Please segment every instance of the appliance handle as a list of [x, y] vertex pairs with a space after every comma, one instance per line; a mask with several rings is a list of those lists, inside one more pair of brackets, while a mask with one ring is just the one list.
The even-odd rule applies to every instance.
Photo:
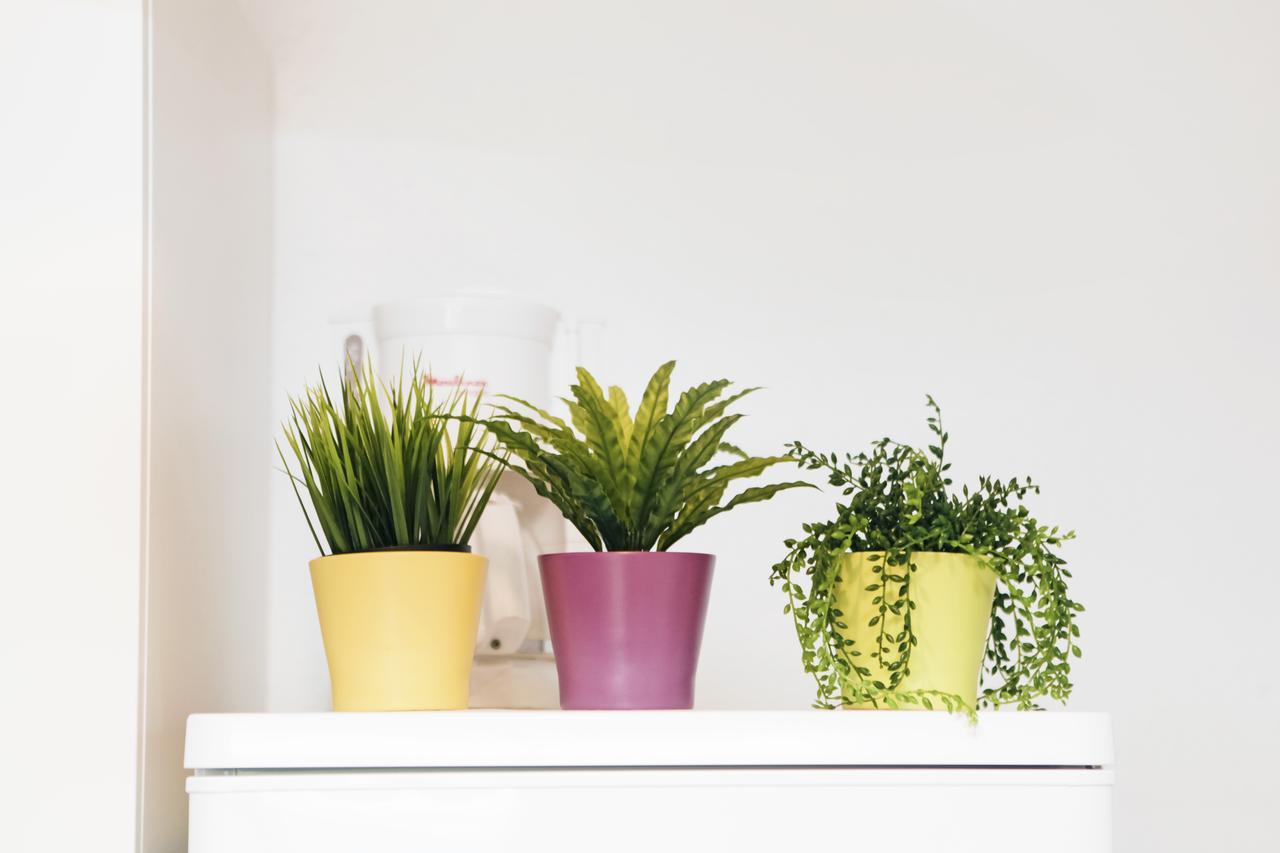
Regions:
[[526, 568], [527, 555], [519, 520], [519, 505], [506, 494], [495, 490], [484, 513], [477, 531], [477, 538], [482, 540], [489, 560], [485, 596], [479, 635], [475, 652], [488, 655], [502, 655], [516, 653], [526, 640], [532, 619], [531, 600]]
[[353, 371], [363, 372], [368, 364], [375, 364], [377, 343], [372, 318], [360, 316], [346, 316], [330, 321], [330, 327], [333, 338], [333, 345], [338, 364], [342, 366], [343, 373], [349, 377]]

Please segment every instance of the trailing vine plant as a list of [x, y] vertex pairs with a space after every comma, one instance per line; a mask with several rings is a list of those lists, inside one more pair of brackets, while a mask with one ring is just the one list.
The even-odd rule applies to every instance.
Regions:
[[[784, 611], [792, 616], [801, 647], [804, 667], [816, 679], [818, 708], [832, 708], [843, 704], [895, 708], [915, 706], [961, 711], [974, 718], [976, 710], [957, 695], [933, 690], [903, 688], [918, 640], [913, 620], [912, 584], [917, 568], [912, 555], [924, 552], [970, 554], [992, 569], [997, 577], [978, 702], [979, 707], [1009, 705], [1033, 710], [1044, 697], [1064, 703], [1071, 693], [1070, 660], [1081, 655], [1075, 618], [1084, 608], [1068, 596], [1069, 570], [1057, 551], [1074, 533], [1041, 524], [1022, 502], [1040, 489], [1032, 480], [979, 478], [976, 488], [953, 489], [945, 454], [948, 438], [938, 404], [928, 396], [928, 425], [934, 440], [924, 451], [883, 437], [866, 452], [842, 456], [815, 452], [796, 441], [786, 447], [804, 469], [823, 472], [842, 495], [834, 520], [804, 524], [804, 538], [786, 540], [787, 556], [773, 567], [771, 581], [788, 595]], [[851, 552], [871, 552], [873, 580], [859, 594], [872, 596], [877, 642], [864, 649], [846, 634], [845, 614], [835, 605], [843, 557]]]

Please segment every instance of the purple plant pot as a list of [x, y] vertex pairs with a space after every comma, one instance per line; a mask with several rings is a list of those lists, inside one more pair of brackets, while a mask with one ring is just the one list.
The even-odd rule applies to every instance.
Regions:
[[695, 677], [715, 558], [710, 554], [658, 552], [590, 552], [548, 554], [538, 557], [563, 710], [608, 709], [689, 709], [693, 705]]

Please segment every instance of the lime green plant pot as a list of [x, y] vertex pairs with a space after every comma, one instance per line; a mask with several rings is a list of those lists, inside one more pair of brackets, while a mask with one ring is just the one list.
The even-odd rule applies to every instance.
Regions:
[[[910, 650], [909, 674], [898, 686], [899, 691], [929, 690], [955, 694], [975, 708], [997, 576], [978, 559], [962, 553], [915, 552], [910, 557], [917, 568], [910, 577], [910, 598], [916, 605], [912, 612], [912, 629], [918, 644]], [[858, 552], [845, 555], [840, 568], [841, 581], [835, 587], [835, 604], [843, 613], [842, 621], [850, 627], [840, 632], [856, 644], [852, 647], [862, 652], [855, 662], [871, 669], [871, 680], [889, 684], [890, 674], [872, 655], [880, 636], [881, 625], [868, 625], [880, 610], [874, 599], [880, 592], [866, 590], [880, 579], [872, 570], [884, 562], [883, 552]], [[901, 619], [889, 614], [887, 628], [892, 635], [901, 630]], [[896, 641], [884, 658], [889, 663], [897, 658]], [[891, 573], [900, 574], [906, 567], [889, 567]], [[868, 704], [847, 706], [868, 709]], [[869, 559], [878, 553], [879, 562]]]

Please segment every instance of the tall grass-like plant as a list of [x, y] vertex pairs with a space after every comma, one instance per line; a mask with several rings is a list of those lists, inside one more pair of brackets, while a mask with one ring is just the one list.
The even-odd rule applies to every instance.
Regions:
[[[812, 485], [804, 482], [785, 482], [747, 488], [724, 500], [728, 489], [739, 480], [758, 476], [775, 464], [796, 462], [789, 456], [752, 457], [724, 440], [726, 433], [743, 415], [726, 413], [731, 404], [757, 389], [750, 388], [722, 397], [732, 383], [721, 378], [683, 391], [669, 410], [670, 380], [675, 361], [664, 363], [648, 382], [634, 415], [623, 390], [613, 385], [606, 392], [589, 372], [580, 367], [567, 404], [571, 424], [521, 399], [504, 397], [513, 406], [497, 405], [487, 426], [518, 462], [511, 465], [544, 497], [553, 502], [596, 551], [663, 551], [712, 518], [737, 506], [767, 500], [783, 490]], [[714, 464], [717, 455], [732, 456], [732, 461]]]
[[467, 545], [505, 464], [494, 452], [496, 443], [477, 419], [481, 398], [470, 399], [459, 387], [441, 398], [422, 380], [416, 363], [407, 382], [404, 368], [394, 385], [381, 380], [370, 368], [343, 371], [336, 403], [323, 379], [291, 402], [292, 417], [284, 426], [285, 438], [299, 471], [295, 474], [278, 442], [277, 449], [319, 550], [326, 553], [301, 493], [305, 489], [331, 554], [381, 549]]

